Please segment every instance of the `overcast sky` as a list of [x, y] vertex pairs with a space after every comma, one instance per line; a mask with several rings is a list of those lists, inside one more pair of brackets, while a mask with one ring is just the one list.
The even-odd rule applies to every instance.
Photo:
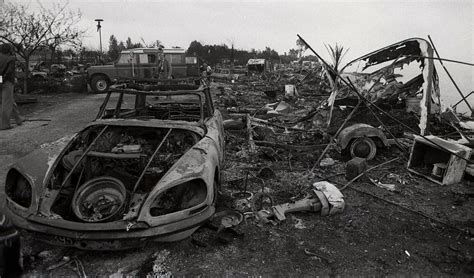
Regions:
[[[427, 38], [429, 33], [442, 57], [474, 63], [474, 5], [472, 0], [428, 1], [281, 1], [239, 1], [235, 0], [219, 1], [150, 1], [104, 0], [85, 1], [69, 0], [70, 9], [80, 9], [83, 15], [81, 25], [88, 30], [85, 45], [95, 48], [100, 47], [94, 19], [103, 18], [102, 37], [105, 50], [108, 45], [108, 39], [112, 33], [120, 40], [125, 41], [129, 35], [135, 43], [142, 39], [150, 43], [158, 39], [167, 47], [176, 46], [187, 48], [192, 40], [196, 40], [208, 44], [231, 44], [240, 49], [263, 49], [268, 46], [277, 50], [280, 54], [296, 47], [295, 43], [298, 33], [324, 57], [329, 57], [323, 43], [339, 43], [350, 49], [345, 62], [392, 43], [411, 37]], [[465, 93], [474, 90], [474, 67], [446, 64]], [[442, 88], [447, 92], [457, 95], [438, 63]], [[6, 2], [25, 2], [34, 7], [37, 0], [6, 0]], [[55, 2], [42, 0], [46, 5]], [[474, 104], [474, 96], [469, 100]]]

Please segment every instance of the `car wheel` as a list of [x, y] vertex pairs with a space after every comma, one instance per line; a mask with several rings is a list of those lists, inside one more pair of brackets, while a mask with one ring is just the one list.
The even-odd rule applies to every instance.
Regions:
[[359, 137], [361, 138], [357, 138], [351, 142], [350, 149], [349, 149], [351, 157], [353, 158], [357, 157], [364, 158], [368, 160], [370, 160], [374, 158], [376, 154], [377, 148], [375, 143], [371, 138], [365, 137]]
[[97, 93], [104, 93], [108, 91], [110, 84], [110, 82], [106, 76], [102, 75], [96, 75], [91, 79], [91, 83], [90, 84], [93, 91]]

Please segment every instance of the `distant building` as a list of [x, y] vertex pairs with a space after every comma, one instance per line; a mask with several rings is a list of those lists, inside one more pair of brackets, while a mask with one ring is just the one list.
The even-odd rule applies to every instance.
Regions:
[[262, 73], [272, 71], [271, 62], [265, 59], [249, 59], [246, 66], [249, 73]]

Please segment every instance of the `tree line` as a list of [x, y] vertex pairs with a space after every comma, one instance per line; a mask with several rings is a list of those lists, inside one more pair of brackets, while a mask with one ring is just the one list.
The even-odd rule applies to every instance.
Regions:
[[[81, 15], [80, 11], [72, 11], [67, 9], [67, 4], [56, 4], [49, 8], [43, 7], [39, 1], [39, 9], [32, 11], [27, 5], [16, 3], [4, 3], [0, 11], [0, 42], [12, 45], [17, 55], [24, 60], [24, 64], [29, 65], [30, 58], [40, 50], [48, 49], [54, 55], [55, 51], [61, 46], [67, 46], [81, 48], [83, 35], [85, 34], [85, 30], [77, 29], [77, 23], [81, 20]], [[25, 76], [29, 75], [29, 66], [24, 66]], [[25, 93], [27, 90], [26, 77], [23, 85]]]
[[157, 47], [162, 43], [158, 40], [150, 44], [146, 44], [144, 40], [142, 39], [143, 43], [141, 42], [132, 42], [131, 38], [129, 36], [126, 40], [125, 43], [122, 41], [119, 42], [117, 38], [112, 34], [109, 38], [109, 45], [107, 53], [106, 60], [111, 61], [115, 61], [119, 56], [122, 50], [129, 49], [137, 48], [150, 47]]
[[244, 65], [250, 59], [255, 58], [259, 58], [277, 61], [280, 60], [278, 52], [271, 48], [267, 47], [262, 51], [253, 49], [249, 51], [240, 49], [235, 49], [232, 44], [231, 48], [227, 44], [217, 45], [204, 45], [194, 39], [190, 44], [187, 50], [187, 55], [196, 55], [205, 62], [212, 65], [216, 65], [229, 63], [233, 60], [236, 65]]
[[[66, 55], [84, 63], [108, 63], [116, 60], [122, 50], [134, 48], [163, 46], [159, 40], [147, 44], [142, 38], [140, 42], [133, 42], [129, 36], [125, 41], [119, 41], [114, 35], [110, 36], [108, 50], [104, 53], [86, 48], [81, 44], [86, 30], [78, 28], [78, 24], [82, 15], [80, 11], [72, 11], [67, 8], [67, 3], [56, 4], [49, 8], [44, 8], [38, 0], [39, 9], [31, 10], [28, 5], [20, 3], [4, 3], [0, 11], [0, 43], [8, 43], [12, 45], [17, 55], [24, 66], [25, 76], [29, 76], [29, 67], [31, 58], [37, 56], [44, 57], [49, 56], [52, 61]], [[276, 63], [287, 63], [298, 59], [315, 60], [314, 56], [302, 57], [303, 50], [300, 44], [296, 43], [298, 49], [290, 49], [288, 53], [280, 54], [275, 50], [267, 46], [264, 50], [252, 50], [235, 49], [233, 43], [230, 47], [226, 44], [216, 45], [209, 45], [193, 40], [187, 49], [188, 55], [196, 55], [204, 62], [213, 65], [226, 64], [232, 61], [237, 65], [244, 65], [250, 58], [261, 58], [270, 60]], [[27, 83], [25, 78], [23, 91], [27, 92]], [[66, 47], [65, 51], [60, 49]]]

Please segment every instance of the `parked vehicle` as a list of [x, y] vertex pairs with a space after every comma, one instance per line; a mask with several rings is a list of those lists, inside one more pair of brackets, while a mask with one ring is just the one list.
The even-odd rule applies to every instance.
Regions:
[[[104, 93], [108, 91], [110, 85], [121, 79], [147, 78], [149, 79], [153, 78], [158, 79], [162, 65], [159, 55], [161, 50], [157, 48], [137, 48], [122, 51], [118, 59], [111, 65], [92, 66], [87, 69], [88, 77], [88, 82], [95, 93]], [[197, 57], [186, 56], [185, 50], [180, 48], [162, 49], [164, 57], [169, 64], [171, 73], [170, 77], [174, 79], [185, 78], [199, 78], [200, 76], [198, 61]]]
[[[46, 79], [48, 74], [47, 72], [34, 69], [33, 69], [31, 70], [30, 70], [28, 78], [34, 80], [40, 80], [38, 81], [44, 80]], [[25, 77], [25, 71], [24, 66], [23, 64], [18, 62], [17, 64], [16, 62], [16, 70], [15, 68], [16, 73], [15, 74], [17, 79], [24, 79]]]
[[212, 72], [211, 77], [211, 79], [214, 80], [225, 80], [227, 81], [236, 80], [238, 79], [240, 75], [236, 73], [231, 74], [229, 68], [217, 68]]
[[17, 227], [31, 232], [39, 239], [58, 245], [97, 250], [124, 249], [145, 244], [150, 240], [173, 241], [187, 237], [214, 214], [218, 188], [221, 181], [220, 175], [224, 157], [224, 133], [221, 113], [213, 105], [209, 88], [203, 86], [180, 84], [153, 85], [124, 84], [113, 86], [106, 96], [96, 119], [77, 134], [64, 137], [53, 143], [45, 145], [12, 165], [7, 174], [5, 185], [6, 206], [5, 211]]

